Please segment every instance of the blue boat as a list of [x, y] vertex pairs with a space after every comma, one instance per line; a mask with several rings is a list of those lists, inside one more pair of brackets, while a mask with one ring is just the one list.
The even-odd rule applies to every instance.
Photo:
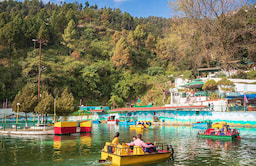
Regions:
[[98, 120], [93, 120], [92, 123], [95, 124], [99, 124], [101, 122]]
[[205, 121], [201, 122], [197, 122], [192, 124], [192, 127], [202, 129], [206, 129], [211, 128], [212, 123], [210, 122], [212, 121]]

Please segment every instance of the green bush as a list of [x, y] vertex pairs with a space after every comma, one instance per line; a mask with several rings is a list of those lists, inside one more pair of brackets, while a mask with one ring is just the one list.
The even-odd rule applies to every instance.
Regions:
[[250, 70], [247, 74], [247, 78], [250, 79], [255, 79], [256, 77], [256, 71], [252, 70]]

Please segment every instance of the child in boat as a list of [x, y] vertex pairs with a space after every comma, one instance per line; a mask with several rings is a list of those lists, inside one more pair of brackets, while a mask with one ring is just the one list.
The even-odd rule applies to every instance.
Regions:
[[112, 141], [112, 144], [117, 145], [119, 144], [119, 142], [118, 138], [120, 134], [121, 133], [117, 132], [116, 133]]
[[139, 146], [144, 149], [142, 150], [145, 152], [147, 152], [151, 153], [151, 150], [148, 148], [155, 147], [152, 145], [148, 145], [143, 141], [142, 140], [142, 136], [143, 135], [139, 134], [137, 135], [137, 139], [131, 143], [127, 143], [128, 146]]
[[219, 135], [220, 131], [221, 132], [218, 126], [217, 129], [215, 131], [215, 135]]

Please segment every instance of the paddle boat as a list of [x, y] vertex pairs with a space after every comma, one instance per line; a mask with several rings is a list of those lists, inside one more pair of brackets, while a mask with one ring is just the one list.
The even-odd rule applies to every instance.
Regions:
[[216, 139], [230, 140], [237, 139], [241, 139], [239, 131], [236, 129], [232, 129], [234, 130], [228, 129], [226, 133], [226, 134], [222, 132], [218, 131], [214, 131], [216, 130], [211, 128], [209, 129], [208, 129], [204, 132], [199, 132], [198, 135], [200, 138]]
[[129, 128], [132, 129], [140, 130], [144, 130], [146, 128], [141, 124], [137, 125], [130, 125]]
[[118, 124], [119, 120], [115, 118], [117, 117], [114, 115], [112, 115], [108, 117], [107, 123], [110, 124]]
[[198, 128], [203, 129], [211, 128], [211, 123], [212, 125], [211, 121], [204, 121], [200, 122], [192, 123], [192, 127], [194, 128]]
[[212, 124], [212, 128], [222, 128], [224, 126], [222, 125], [227, 125], [227, 123], [225, 122], [219, 122], [221, 123], [215, 122], [217, 123]]
[[143, 150], [140, 146], [133, 146], [133, 148], [130, 147], [125, 144], [119, 145], [114, 145], [109, 142], [106, 142], [104, 147], [101, 151], [101, 158], [99, 162], [111, 161], [113, 166], [133, 165], [146, 164], [157, 163], [157, 162], [169, 159], [172, 157], [173, 159], [173, 154], [174, 152], [171, 145], [163, 144], [155, 144], [156, 148], [152, 148], [150, 149], [151, 153], [145, 152]]
[[134, 117], [120, 117], [119, 120], [118, 124], [121, 125], [136, 125], [137, 119], [136, 121], [137, 117], [133, 118]]

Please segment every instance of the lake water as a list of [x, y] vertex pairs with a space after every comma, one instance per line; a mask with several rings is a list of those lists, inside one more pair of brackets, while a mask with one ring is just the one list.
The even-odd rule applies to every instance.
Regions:
[[[35, 166], [47, 165], [62, 166], [66, 165], [73, 166], [92, 166], [111, 165], [109, 164], [99, 164], [98, 161], [100, 158], [100, 150], [106, 141], [110, 142], [116, 131], [120, 132], [119, 142], [130, 142], [133, 135], [137, 135], [138, 131], [130, 130], [125, 126], [121, 126], [102, 124], [93, 124], [93, 131], [89, 134], [76, 134], [69, 136], [14, 136], [0, 135], [0, 166], [18, 165]], [[191, 127], [177, 126], [154, 126], [139, 133], [143, 134], [143, 138], [145, 142], [158, 142], [172, 144], [175, 152], [174, 156], [175, 160], [173, 161], [166, 161], [155, 164], [151, 164], [151, 166], [188, 165], [255, 165], [256, 161], [256, 129], [252, 128], [239, 128], [242, 137], [241, 141], [222, 141], [198, 138], [197, 135], [198, 130]]]

